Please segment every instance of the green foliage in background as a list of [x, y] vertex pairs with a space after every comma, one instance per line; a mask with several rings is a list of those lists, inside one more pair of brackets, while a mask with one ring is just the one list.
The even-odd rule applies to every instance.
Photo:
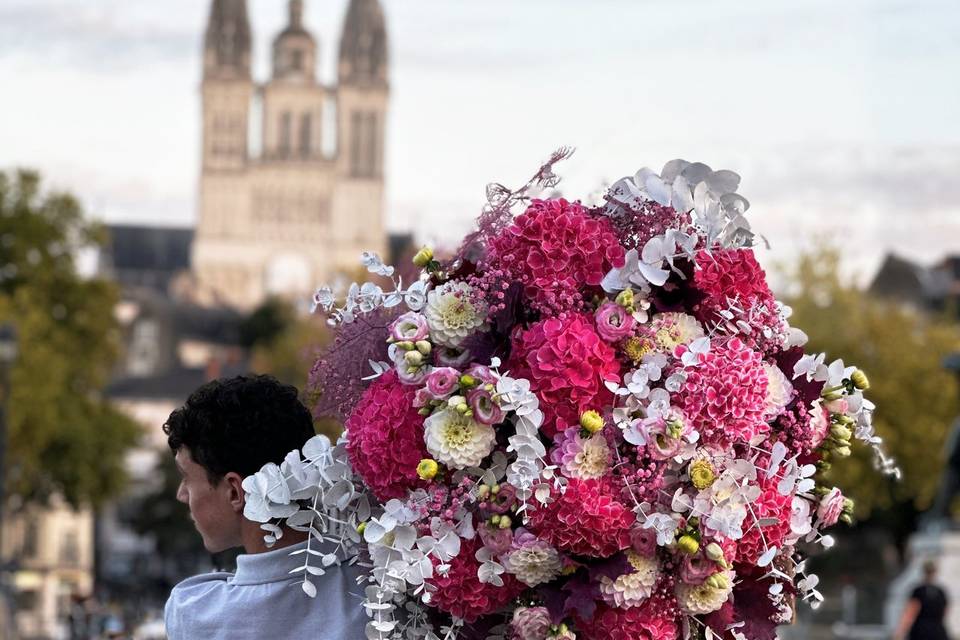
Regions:
[[904, 477], [900, 483], [884, 480], [873, 468], [870, 453], [862, 445], [852, 458], [834, 466], [828, 478], [857, 500], [858, 516], [867, 517], [873, 509], [897, 507], [922, 510], [928, 507], [936, 493], [944, 461], [944, 444], [953, 418], [960, 412], [957, 385], [953, 374], [944, 370], [942, 362], [945, 355], [960, 348], [960, 326], [943, 315], [935, 315], [889, 300], [876, 298], [840, 276], [842, 256], [839, 250], [827, 247], [802, 256], [788, 274], [790, 289], [797, 293], [784, 299], [794, 310], [790, 323], [806, 332], [811, 337], [806, 352], [826, 352], [828, 361], [839, 358], [866, 371], [872, 385], [866, 396], [876, 404], [875, 425], [888, 450], [898, 460]]
[[[320, 354], [330, 339], [330, 331], [320, 315], [299, 315], [290, 303], [274, 297], [266, 301], [253, 311], [241, 324], [241, 339], [247, 347], [251, 348], [251, 368], [254, 372], [271, 374], [281, 381], [296, 386], [302, 393], [302, 399], [307, 406], [312, 408], [317, 400], [305, 393], [309, 373]], [[318, 432], [336, 438], [342, 429], [342, 425], [330, 420], [319, 420], [314, 423]]]
[[12, 321], [19, 335], [19, 356], [10, 374], [11, 390], [8, 406], [7, 490], [33, 501], [59, 491], [74, 506], [85, 502], [95, 505], [118, 493], [125, 481], [124, 454], [136, 441], [140, 430], [136, 424], [108, 404], [101, 394], [119, 351], [118, 328], [112, 312], [117, 298], [116, 286], [104, 280], [79, 278], [75, 268], [76, 251], [102, 242], [101, 229], [85, 221], [80, 204], [68, 194], [43, 192], [38, 174], [24, 171], [11, 174], [0, 173], [0, 321]]

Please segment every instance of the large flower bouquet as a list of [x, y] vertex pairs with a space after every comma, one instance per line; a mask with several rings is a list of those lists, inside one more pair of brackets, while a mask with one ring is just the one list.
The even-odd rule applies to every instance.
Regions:
[[851, 516], [852, 502], [819, 475], [850, 454], [854, 438], [872, 447], [882, 471], [897, 473], [870, 425], [873, 406], [863, 395], [869, 384], [863, 372], [803, 351], [805, 335], [788, 325], [789, 309], [776, 301], [751, 247], [754, 243], [737, 174], [679, 160], [668, 163], [659, 176], [648, 169], [614, 183], [598, 206], [530, 196], [557, 185], [552, 165], [566, 154], [561, 150], [520, 190], [493, 185], [477, 227], [450, 260], [439, 262], [427, 248], [413, 259], [421, 273], [409, 288], [373, 253], [362, 258], [381, 283], [352, 284], [341, 304], [330, 287], [318, 290], [314, 302], [338, 328], [338, 338], [313, 373], [322, 394], [318, 413], [338, 415], [347, 429], [335, 447], [322, 436], [247, 480], [247, 516], [262, 523], [270, 538], [283, 534], [278, 521], [313, 534], [302, 566], [304, 591], [314, 592], [310, 578], [345, 556], [367, 565], [368, 638], [662, 639], [675, 638], [774, 639], [776, 627], [791, 620], [796, 600], [820, 601], [816, 576], [805, 574], [801, 549], [833, 544], [825, 529]]

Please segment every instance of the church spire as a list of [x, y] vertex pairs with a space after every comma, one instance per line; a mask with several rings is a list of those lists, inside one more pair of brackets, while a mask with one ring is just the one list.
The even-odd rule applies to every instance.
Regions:
[[204, 78], [233, 79], [250, 79], [251, 31], [247, 13], [246, 0], [213, 0], [204, 41]]
[[385, 86], [387, 82], [388, 55], [387, 50], [387, 36], [383, 11], [379, 0], [350, 0], [341, 37], [338, 72], [340, 84], [372, 86]]

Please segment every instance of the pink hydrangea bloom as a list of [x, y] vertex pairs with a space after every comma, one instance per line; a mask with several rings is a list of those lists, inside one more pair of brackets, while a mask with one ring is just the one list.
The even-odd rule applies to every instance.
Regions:
[[415, 470], [421, 459], [428, 457], [423, 438], [423, 418], [414, 405], [414, 389], [400, 383], [395, 372], [389, 371], [373, 382], [364, 394], [345, 424], [348, 434], [347, 451], [353, 468], [381, 501], [404, 497], [408, 490], [423, 485]]
[[[735, 442], [748, 442], [757, 435], [767, 433], [770, 427], [765, 421], [767, 378], [761, 355], [748, 347], [737, 337], [715, 343], [709, 352], [700, 356], [699, 365], [687, 368], [687, 378], [677, 398], [679, 405], [705, 443], [723, 445]], [[676, 348], [682, 353], [684, 346]]]
[[581, 622], [577, 627], [590, 630], [589, 636], [590, 640], [677, 640], [680, 631], [678, 623], [679, 613], [674, 598], [656, 594], [639, 607], [617, 608], [605, 603], [599, 604], [592, 620]]
[[[761, 481], [761, 496], [750, 505], [747, 517], [743, 524], [743, 536], [737, 543], [737, 561], [754, 565], [769, 547], [781, 547], [784, 541], [791, 533], [792, 496], [779, 494], [775, 479]], [[768, 519], [769, 524], [761, 525], [757, 521]]]
[[614, 267], [622, 267], [624, 263], [624, 252], [606, 217], [592, 215], [580, 203], [571, 203], [563, 199], [533, 200], [527, 210], [489, 243], [488, 268], [502, 271], [511, 279], [522, 283], [531, 307], [546, 314], [555, 315], [565, 311], [582, 309], [584, 305], [582, 287], [599, 285], [605, 275]]
[[720, 312], [730, 308], [730, 299], [737, 300], [737, 306], [750, 312], [736, 318], [749, 325], [748, 340], [766, 353], [772, 353], [780, 350], [785, 332], [785, 325], [777, 310], [776, 301], [766, 280], [765, 273], [755, 257], [752, 249], [723, 249], [710, 252], [700, 251], [696, 257], [697, 267], [694, 277], [694, 287], [706, 296], [694, 310], [698, 318], [705, 323], [723, 321]]
[[604, 380], [617, 380], [620, 368], [614, 349], [599, 338], [590, 318], [582, 314], [573, 314], [560, 318], [552, 318], [535, 323], [526, 330], [519, 330], [514, 334], [511, 360], [507, 367], [515, 377], [528, 379], [539, 400], [545, 418], [541, 430], [551, 438], [559, 431], [579, 423], [580, 416], [584, 411], [600, 409], [612, 403], [612, 394], [604, 385]]
[[585, 480], [571, 479], [564, 494], [552, 489], [553, 501], [534, 510], [531, 515], [530, 528], [541, 538], [559, 549], [573, 554], [594, 557], [608, 557], [630, 546], [630, 528], [635, 520], [634, 514], [619, 498], [619, 493], [609, 480]]
[[524, 586], [511, 575], [506, 573], [501, 575], [504, 585], [500, 587], [480, 582], [478, 575], [479, 562], [474, 555], [480, 546], [479, 539], [463, 540], [460, 552], [450, 563], [450, 570], [444, 575], [436, 574], [428, 581], [437, 589], [432, 595], [431, 605], [440, 610], [463, 619], [467, 622], [473, 622], [479, 617], [496, 611], [508, 603], [523, 591]]

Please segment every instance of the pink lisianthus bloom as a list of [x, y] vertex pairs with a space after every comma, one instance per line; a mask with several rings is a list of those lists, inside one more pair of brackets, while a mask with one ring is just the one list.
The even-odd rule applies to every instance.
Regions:
[[519, 607], [514, 611], [510, 626], [513, 640], [547, 640], [552, 623], [548, 610], [544, 607]]
[[426, 377], [426, 392], [430, 399], [435, 400], [443, 400], [450, 396], [459, 387], [460, 371], [451, 367], [440, 367], [432, 370]]
[[844, 498], [840, 490], [835, 487], [828, 494], [824, 495], [819, 504], [817, 510], [817, 516], [822, 526], [827, 527], [835, 525], [842, 513], [844, 502]]
[[707, 557], [702, 549], [695, 554], [690, 556], [685, 556], [680, 568], [680, 578], [685, 583], [693, 585], [700, 584], [709, 577], [718, 572], [718, 567], [717, 563]]
[[684, 438], [691, 433], [692, 427], [680, 411], [673, 409], [667, 414], [651, 416], [642, 420], [642, 427], [647, 436], [646, 449], [652, 459], [663, 461], [678, 455], [685, 442]]
[[651, 556], [656, 552], [657, 544], [656, 531], [651, 528], [644, 528], [636, 527], [630, 531], [630, 538], [631, 548], [640, 555], [647, 556]]
[[605, 340], [609, 342], [617, 342], [627, 337], [632, 333], [635, 321], [631, 314], [622, 306], [614, 302], [607, 301], [602, 304], [597, 311], [595, 317], [598, 334]]
[[500, 556], [510, 551], [514, 540], [513, 530], [509, 528], [501, 528], [485, 523], [476, 528], [484, 547], [488, 548], [496, 556]]
[[505, 418], [505, 414], [493, 397], [494, 392], [483, 386], [469, 390], [466, 395], [466, 400], [472, 411], [474, 419], [482, 424], [493, 425], [501, 423]]
[[481, 384], [496, 384], [496, 379], [489, 367], [479, 364], [473, 364], [465, 370], [464, 374], [472, 377]]
[[395, 341], [399, 342], [404, 341], [415, 342], [429, 338], [429, 329], [426, 318], [421, 314], [414, 312], [407, 312], [397, 318], [390, 326], [390, 337]]

